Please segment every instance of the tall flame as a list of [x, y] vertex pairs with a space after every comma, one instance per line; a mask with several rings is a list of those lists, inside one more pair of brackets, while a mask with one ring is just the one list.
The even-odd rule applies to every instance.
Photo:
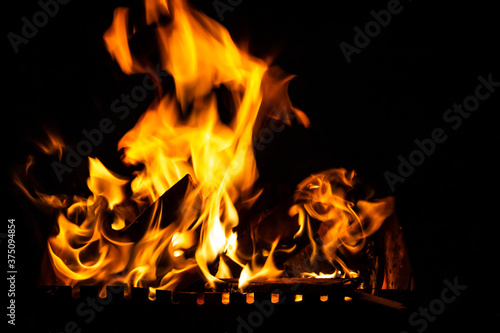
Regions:
[[[287, 91], [291, 76], [238, 48], [222, 25], [190, 7], [184, 0], [145, 0], [145, 21], [155, 32], [162, 68], [173, 76], [175, 92], [161, 93], [135, 125], [117, 144], [125, 152], [122, 159], [125, 164], [144, 166], [131, 180], [110, 172], [98, 159], [90, 158], [88, 187], [92, 194], [87, 198], [75, 197], [62, 199], [39, 194], [39, 198], [59, 211], [57, 234], [48, 239], [49, 255], [56, 277], [66, 285], [93, 284], [107, 285], [116, 283], [150, 288], [153, 296], [155, 289], [174, 290], [197, 279], [201, 276], [213, 286], [219, 278], [230, 277], [232, 273], [225, 260], [232, 260], [241, 266], [240, 288], [257, 278], [279, 276], [282, 271], [276, 267], [273, 257], [279, 243], [279, 237], [270, 244], [271, 250], [267, 252], [254, 248], [253, 258], [243, 260], [238, 254], [238, 236], [234, 228], [239, 224], [239, 206], [253, 204], [260, 194], [252, 188], [259, 176], [253, 152], [252, 137], [263, 118], [276, 109], [281, 110], [286, 124], [290, 122], [292, 112], [299, 123], [308, 126], [310, 122], [304, 113], [291, 105]], [[289, 215], [298, 216], [299, 226], [296, 236], [308, 233], [314, 246], [309, 218], [321, 221], [322, 248], [330, 261], [340, 261], [347, 272], [347, 268], [336, 254], [338, 249], [359, 250], [365, 237], [377, 229], [391, 210], [388, 200], [375, 203], [358, 201], [357, 214], [338, 188], [331, 187], [335, 181], [351, 187], [352, 177], [340, 169], [309, 177], [300, 184]], [[113, 21], [104, 38], [108, 50], [125, 74], [148, 73], [155, 76], [146, 60], [132, 52], [128, 43], [136, 33], [136, 27], [129, 32], [128, 8], [117, 8]], [[187, 176], [191, 176], [181, 202], [174, 204], [164, 203], [161, 196]], [[217, 91], [222, 87], [229, 93], [230, 117], [220, 118]], [[262, 264], [256, 260], [257, 255], [267, 260]], [[220, 257], [219, 268], [213, 267]]]
[[[174, 76], [176, 97], [166, 94], [158, 104], [152, 106], [131, 131], [125, 135], [119, 143], [119, 148], [125, 148], [124, 162], [128, 164], [142, 163], [145, 167], [132, 182], [133, 195], [149, 198], [152, 202], [187, 174], [192, 175], [202, 197], [201, 213], [194, 225], [200, 227], [200, 240], [195, 255], [196, 262], [209, 282], [216, 280], [208, 267], [226, 247], [233, 228], [238, 225], [239, 219], [234, 203], [249, 193], [258, 175], [252, 148], [252, 134], [263, 96], [262, 83], [268, 66], [261, 60], [254, 58], [237, 48], [226, 29], [211, 19], [192, 9], [183, 1], [170, 1], [167, 8], [165, 3], [147, 1], [148, 20], [158, 25], [157, 32], [162, 68]], [[107, 46], [126, 74], [142, 67], [134, 62], [130, 52], [126, 50], [127, 43], [124, 34], [127, 10], [117, 9], [112, 27], [106, 34]], [[223, 84], [230, 91], [234, 106], [234, 117], [229, 123], [223, 123], [219, 117], [214, 90]], [[170, 14], [171, 21], [165, 26], [160, 21], [161, 12]], [[187, 197], [184, 204], [188, 206], [193, 204]]]

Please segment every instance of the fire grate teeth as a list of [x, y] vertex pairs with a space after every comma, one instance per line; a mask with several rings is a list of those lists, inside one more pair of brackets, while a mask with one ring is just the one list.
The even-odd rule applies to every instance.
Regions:
[[115, 298], [122, 302], [141, 302], [176, 305], [180, 304], [202, 306], [212, 306], [216, 305], [229, 306], [233, 303], [250, 305], [257, 301], [267, 300], [274, 304], [291, 303], [299, 304], [312, 302], [319, 303], [333, 302], [342, 303], [347, 303], [357, 300], [374, 303], [399, 310], [406, 309], [401, 303], [367, 293], [357, 289], [360, 283], [359, 278], [343, 279], [337, 278], [331, 279], [277, 278], [259, 282], [251, 282], [244, 291], [237, 290], [237, 282], [230, 278], [218, 284], [216, 290], [204, 291], [187, 291], [173, 292], [151, 288], [138, 288], [126, 286], [110, 286], [100, 289], [96, 286], [67, 287], [55, 286], [44, 286], [37, 289], [43, 297], [64, 301], [71, 299], [76, 302], [83, 301], [88, 302], [89, 300], [98, 304], [110, 304]]
[[109, 286], [103, 289], [96, 286], [77, 286], [73, 287], [61, 286], [45, 286], [38, 288], [47, 297], [59, 297], [64, 298], [68, 297], [77, 300], [92, 296], [104, 302], [110, 298], [121, 298], [125, 301], [135, 299], [147, 299], [151, 301], [164, 301], [170, 299], [171, 304], [178, 304], [182, 302], [192, 302], [201, 306], [208, 302], [213, 303], [218, 297], [220, 303], [227, 305], [235, 300], [244, 302], [248, 304], [253, 304], [256, 298], [265, 295], [273, 303], [283, 302], [283, 295], [293, 295], [290, 299], [297, 303], [315, 297], [322, 301], [328, 300], [328, 295], [346, 295], [359, 286], [360, 279], [342, 279], [338, 278], [332, 279], [290, 278], [277, 278], [251, 282], [242, 291], [238, 289], [238, 279], [224, 279], [217, 283], [214, 290], [185, 290], [177, 292], [173, 292], [151, 288], [138, 288], [127, 286]]
[[[215, 291], [209, 292], [183, 292], [173, 293], [166, 291], [152, 289], [136, 288], [131, 288], [127, 294], [124, 287], [120, 292], [114, 291], [111, 297], [123, 299], [125, 301], [130, 301], [139, 299], [162, 303], [170, 299], [170, 304], [191, 303], [196, 304], [200, 306], [208, 304], [219, 303], [227, 305], [235, 301], [242, 302], [248, 304], [253, 304], [256, 298], [262, 298], [270, 300], [274, 304], [278, 303], [291, 298], [296, 304], [305, 301], [309, 301], [314, 298], [324, 302], [329, 301], [329, 294], [312, 294], [308, 295], [300, 294], [284, 293], [279, 290], [274, 290], [274, 292], [252, 292], [244, 293], [227, 291], [219, 292]], [[97, 299], [101, 302], [108, 302], [110, 298], [110, 291], [101, 292], [95, 287], [83, 287], [83, 293], [74, 294], [70, 288], [62, 287], [58, 287], [52, 291], [51, 287], [42, 287], [48, 290], [44, 292], [44, 297], [51, 297], [65, 299], [69, 297], [76, 301], [88, 298], [89, 297]], [[346, 296], [343, 298], [347, 301], [353, 298]]]

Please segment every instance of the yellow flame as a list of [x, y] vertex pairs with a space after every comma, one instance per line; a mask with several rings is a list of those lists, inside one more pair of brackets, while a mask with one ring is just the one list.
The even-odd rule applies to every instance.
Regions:
[[394, 200], [390, 197], [372, 202], [360, 200], [356, 204], [345, 199], [347, 191], [354, 187], [354, 172], [349, 173], [344, 169], [332, 169], [321, 173], [312, 175], [304, 180], [298, 185], [295, 197], [295, 204], [291, 207], [289, 212], [291, 216], [298, 215], [300, 227], [295, 237], [307, 231], [313, 250], [311, 260], [315, 260], [317, 253], [316, 242], [313, 238], [309, 217], [322, 222], [319, 233], [322, 243], [321, 250], [329, 261], [339, 263], [343, 271], [327, 275], [320, 272], [320, 276], [314, 272], [305, 272], [301, 275], [312, 277], [321, 278], [325, 277], [329, 278], [347, 275], [352, 277], [357, 276], [356, 272], [351, 272], [341, 258], [337, 255], [338, 251], [353, 253], [359, 252], [364, 246], [366, 238], [378, 230], [387, 217], [393, 212]]
[[[38, 199], [60, 210], [58, 234], [49, 239], [49, 253], [57, 277], [66, 284], [77, 285], [81, 281], [92, 283], [119, 283], [150, 287], [152, 297], [155, 289], [173, 289], [200, 271], [212, 285], [218, 279], [212, 274], [211, 265], [223, 252], [236, 259], [237, 235], [233, 230], [240, 222], [235, 203], [240, 201], [250, 206], [261, 193], [251, 190], [258, 175], [252, 145], [252, 136], [259, 112], [265, 113], [278, 106], [286, 112], [294, 112], [301, 123], [308, 125], [308, 119], [301, 111], [291, 106], [286, 90], [291, 77], [274, 68], [270, 70], [265, 62], [251, 56], [237, 47], [224, 27], [217, 22], [191, 8], [185, 1], [145, 0], [146, 23], [154, 27], [161, 56], [161, 68], [173, 76], [175, 83], [175, 95], [167, 94], [155, 101], [132, 129], [119, 141], [118, 148], [124, 149], [123, 162], [127, 164], [141, 164], [145, 167], [130, 181], [110, 172], [98, 159], [90, 158], [88, 187], [92, 194], [89, 198], [60, 198], [38, 194]], [[147, 224], [144, 235], [133, 243], [122, 239], [133, 220], [122, 212], [135, 205], [143, 210], [187, 174], [191, 175], [198, 186], [192, 193], [186, 193], [178, 219], [166, 225], [160, 223], [164, 214], [162, 205], [157, 203], [153, 207], [155, 212], [151, 221], [141, 221]], [[125, 74], [145, 73], [149, 67], [130, 51], [129, 42], [136, 32], [136, 27], [130, 30], [129, 9], [116, 8], [111, 26], [103, 37], [109, 52]], [[232, 120], [224, 122], [220, 119], [214, 90], [223, 85], [227, 88], [232, 99]], [[221, 260], [217, 277], [232, 276], [229, 267]], [[267, 262], [262, 268], [275, 276], [271, 253]], [[249, 279], [260, 270], [256, 266], [245, 270], [244, 276]], [[129, 185], [132, 192], [131, 198], [126, 198], [125, 189]], [[169, 23], [160, 22], [164, 16], [169, 16]], [[53, 140], [53, 146], [62, 147]]]
[[280, 276], [283, 271], [276, 268], [273, 258], [273, 254], [279, 241], [278, 237], [273, 243], [270, 251], [265, 262], [262, 266], [258, 265], [256, 261], [256, 254], [252, 258], [252, 262], [245, 265], [240, 275], [238, 288], [243, 291], [247, 285], [252, 281], [259, 279], [265, 278], [271, 278]]
[[[82, 283], [106, 285], [113, 284], [150, 288], [150, 299], [155, 299], [157, 289], [174, 290], [195, 281], [201, 275], [213, 287], [219, 279], [234, 276], [226, 259], [240, 265], [239, 289], [243, 289], [252, 281], [280, 276], [283, 272], [276, 267], [273, 256], [279, 242], [279, 237], [272, 244], [269, 252], [254, 248], [252, 258], [244, 258], [238, 254], [238, 234], [234, 231], [240, 220], [238, 206], [250, 207], [262, 192], [252, 188], [259, 176], [252, 146], [255, 131], [274, 109], [282, 110], [283, 121], [290, 125], [293, 114], [299, 123], [309, 127], [309, 120], [303, 112], [292, 106], [287, 91], [291, 76], [238, 48], [221, 24], [190, 7], [187, 1], [145, 0], [145, 21], [155, 33], [159, 51], [161, 69], [171, 74], [175, 84], [175, 91], [157, 97], [133, 128], [122, 137], [117, 146], [124, 151], [122, 160], [126, 165], [143, 165], [130, 180], [109, 171], [97, 158], [89, 158], [89, 176], [87, 184], [91, 194], [88, 198], [46, 195], [38, 192], [34, 195], [16, 179], [23, 191], [32, 201], [53, 207], [59, 212], [57, 233], [48, 240], [49, 256], [56, 276], [63, 284], [77, 286]], [[392, 210], [392, 200], [348, 202], [344, 188], [352, 188], [354, 174], [338, 168], [308, 177], [298, 185], [295, 201], [289, 212], [291, 216], [298, 216], [299, 228], [294, 238], [307, 233], [313, 249], [313, 257], [321, 250], [331, 262], [340, 262], [345, 275], [349, 270], [337, 255], [337, 251], [357, 252], [362, 248], [365, 238], [377, 230]], [[150, 73], [158, 82], [147, 61], [131, 52], [128, 41], [136, 35], [137, 26], [130, 29], [128, 8], [116, 8], [111, 26], [103, 36], [108, 51], [126, 74]], [[165, 209], [159, 198], [188, 173], [197, 186], [184, 194], [175, 217]], [[231, 106], [229, 119], [221, 120], [216, 91], [223, 86], [228, 92]], [[50, 144], [41, 147], [44, 152], [62, 154], [63, 141], [53, 137]], [[310, 219], [320, 220], [321, 249], [317, 248]], [[133, 212], [144, 211], [148, 205], [153, 213], [150, 220], [137, 222]], [[139, 222], [144, 233], [130, 235]], [[291, 253], [295, 246], [288, 249], [278, 248], [285, 253]], [[219, 259], [218, 271], [214, 273], [214, 264]], [[230, 302], [228, 294], [223, 296], [223, 302]], [[253, 294], [247, 294], [247, 301], [253, 301]]]
[[89, 168], [90, 176], [87, 183], [88, 187], [94, 195], [101, 196], [107, 199], [110, 210], [117, 204], [122, 202], [125, 198], [124, 186], [129, 181], [120, 178], [104, 167], [104, 165], [97, 159], [93, 158], [89, 158], [90, 163]]

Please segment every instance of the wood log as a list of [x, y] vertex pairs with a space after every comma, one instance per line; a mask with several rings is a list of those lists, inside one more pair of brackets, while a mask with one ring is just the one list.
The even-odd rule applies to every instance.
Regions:
[[300, 277], [303, 272], [315, 272], [317, 273], [321, 272], [325, 274], [329, 274], [333, 273], [335, 269], [327, 259], [323, 256], [319, 255], [313, 263], [310, 259], [312, 255], [312, 248], [310, 244], [307, 244], [304, 248], [291, 256], [287, 258], [283, 265], [284, 270], [286, 275], [292, 277]]
[[[294, 236], [300, 228], [297, 215], [293, 216], [289, 216], [289, 210], [293, 202], [292, 198], [288, 197], [272, 209], [260, 212], [260, 215], [254, 215], [252, 219], [246, 221], [237, 227], [238, 237], [238, 247], [239, 255], [243, 258], [250, 258], [256, 248], [258, 253], [264, 250], [270, 251], [274, 241], [279, 238], [279, 243], [276, 251], [274, 255], [274, 261], [279, 268], [283, 269], [285, 261], [294, 256], [310, 244], [310, 240], [305, 230], [299, 237], [294, 238]], [[311, 218], [310, 221], [313, 233], [316, 234], [316, 239], [320, 239], [317, 235], [321, 222]], [[292, 249], [292, 251], [278, 251], [281, 249]]]
[[[201, 196], [197, 191], [197, 187], [190, 175], [186, 175], [180, 180], [165, 192], [152, 204], [130, 222], [121, 230], [112, 230], [109, 226], [106, 232], [112, 234], [113, 238], [136, 243], [142, 239], [148, 230], [159, 227], [163, 229], [174, 223], [179, 225], [182, 223], [188, 223], [188, 229], [192, 227], [201, 214], [202, 200]], [[178, 292], [194, 284], [200, 283], [204, 286], [203, 274], [198, 266], [192, 266], [181, 273], [182, 277], [173, 284], [172, 292]], [[151, 287], [159, 286], [162, 279], [170, 270], [175, 263], [171, 263], [171, 256], [167, 255], [158, 257], [156, 270], [157, 280], [149, 282]], [[184, 258], [194, 258], [200, 236], [200, 229], [199, 225], [194, 231], [194, 239], [197, 241], [189, 248], [182, 249]], [[218, 258], [208, 267], [212, 274], [216, 273], [218, 266]], [[128, 215], [133, 209], [121, 208], [121, 212], [125, 211]], [[184, 203], [187, 197], [189, 197], [189, 204]], [[159, 240], [164, 241], [167, 239]]]
[[[316, 294], [323, 295], [343, 291], [355, 289], [361, 281], [359, 279], [325, 278], [281, 278], [256, 279], [250, 282], [242, 291], [246, 293], [251, 292], [273, 292], [278, 290], [283, 293]], [[238, 279], [221, 279], [221, 282], [216, 283], [215, 291], [221, 292], [226, 291], [236, 292], [240, 291], [238, 287]]]
[[350, 295], [354, 298], [386, 306], [401, 311], [406, 309], [406, 308], [402, 303], [392, 300], [384, 298], [374, 295], [358, 290], [352, 290], [351, 294]]
[[413, 271], [405, 241], [404, 241], [402, 229], [396, 215], [394, 214], [384, 223], [382, 231], [383, 232], [384, 262], [384, 282], [381, 288], [385, 289], [408, 290], [414, 290], [413, 279]]
[[[157, 221], [162, 229], [174, 222], [180, 221], [180, 214], [188, 212], [189, 217], [184, 216], [184, 219], [189, 218], [194, 222], [200, 215], [202, 198], [195, 193], [197, 187], [190, 175], [186, 175], [180, 180], [165, 192], [153, 203], [139, 214], [137, 214], [138, 210], [131, 203], [127, 204], [118, 205], [117, 211], [110, 214], [117, 214], [126, 218], [127, 225], [122, 230], [112, 230], [109, 224], [104, 231], [114, 239], [118, 239], [124, 241], [136, 242], [142, 238], [153, 222]], [[186, 196], [195, 196], [194, 204], [186, 207], [183, 203]], [[138, 215], [133, 216], [134, 212]]]

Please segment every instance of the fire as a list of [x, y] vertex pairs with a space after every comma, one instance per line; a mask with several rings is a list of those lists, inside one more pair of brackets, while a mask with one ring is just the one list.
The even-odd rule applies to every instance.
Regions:
[[60, 137], [60, 136], [52, 132], [48, 133], [48, 139], [44, 142], [36, 142], [36, 144], [41, 151], [48, 155], [57, 155], [59, 160], [61, 160], [63, 153], [64, 148], [65, 146], [64, 142]]
[[252, 257], [252, 262], [245, 265], [241, 273], [238, 286], [240, 290], [243, 290], [251, 281], [264, 278], [270, 278], [279, 276], [283, 272], [276, 268], [275, 264], [273, 260], [273, 254], [279, 241], [279, 237], [272, 245], [271, 251], [266, 255], [266, 259], [264, 265], [260, 266], [256, 263], [257, 256], [256, 252]]
[[[301, 182], [298, 186], [295, 195], [295, 204], [290, 208], [289, 215], [297, 215], [300, 227], [294, 237], [306, 233], [311, 241], [312, 251], [311, 258], [313, 262], [321, 255], [331, 262], [335, 262], [340, 265], [344, 275], [357, 276], [357, 272], [351, 272], [338, 253], [358, 253], [364, 246], [366, 238], [378, 230], [387, 217], [392, 214], [394, 202], [391, 197], [371, 202], [360, 199], [356, 204], [346, 199], [347, 193], [354, 188], [354, 172], [349, 173], [344, 169], [332, 169], [319, 174], [312, 175]], [[321, 242], [313, 238], [311, 219], [321, 222], [318, 233]], [[329, 274], [320, 273], [318, 276], [315, 272], [303, 272], [304, 276], [320, 278], [337, 276], [340, 271]], [[317, 243], [323, 243], [319, 249]]]
[[[48, 253], [57, 280], [66, 285], [97, 284], [104, 286], [112, 284], [149, 288], [151, 300], [155, 298], [157, 289], [177, 290], [202, 277], [212, 286], [220, 279], [234, 277], [229, 262], [240, 266], [239, 287], [243, 290], [251, 281], [281, 276], [283, 271], [273, 259], [276, 251], [291, 252], [294, 248], [282, 248], [279, 237], [269, 244], [270, 250], [255, 248], [250, 259], [239, 253], [238, 235], [235, 228], [240, 224], [240, 207], [250, 207], [261, 194], [253, 187], [259, 176], [252, 146], [255, 131], [266, 117], [277, 117], [271, 110], [281, 110], [285, 123], [291, 124], [291, 113], [303, 126], [309, 126], [309, 120], [303, 112], [292, 106], [287, 91], [291, 76], [238, 48], [222, 25], [189, 6], [185, 1], [145, 0], [145, 21], [155, 32], [162, 69], [172, 75], [176, 91], [163, 93], [159, 86], [158, 97], [136, 124], [118, 143], [118, 149], [124, 149], [122, 160], [124, 164], [143, 166], [131, 180], [112, 173], [97, 158], [89, 158], [88, 198], [38, 195], [31, 198], [58, 210], [57, 233], [48, 239]], [[341, 169], [310, 176], [299, 184], [289, 215], [298, 219], [296, 237], [307, 234], [313, 249], [311, 261], [322, 252], [330, 262], [340, 263], [344, 274], [353, 274], [336, 253], [360, 251], [365, 238], [377, 230], [392, 210], [390, 198], [376, 202], [358, 201], [355, 205], [345, 199], [345, 188], [353, 187], [353, 175]], [[104, 38], [108, 50], [125, 74], [147, 73], [152, 66], [129, 49], [129, 42], [139, 27], [129, 31], [129, 9], [118, 8]], [[229, 93], [231, 119], [221, 119], [216, 91], [222, 87]], [[179, 183], [186, 185], [181, 202], [172, 204], [162, 200], [162, 196]], [[321, 245], [315, 240], [311, 219], [322, 222], [319, 231]], [[54, 140], [47, 152], [62, 152], [64, 145]], [[323, 273], [304, 272], [304, 276], [323, 277]], [[339, 276], [337, 271], [327, 277]]]

